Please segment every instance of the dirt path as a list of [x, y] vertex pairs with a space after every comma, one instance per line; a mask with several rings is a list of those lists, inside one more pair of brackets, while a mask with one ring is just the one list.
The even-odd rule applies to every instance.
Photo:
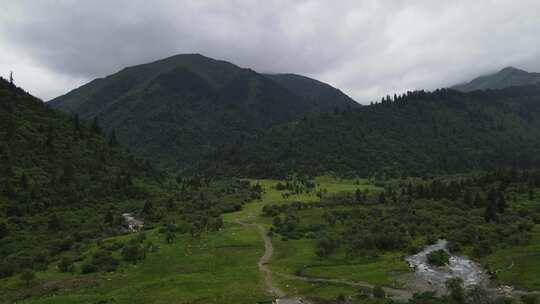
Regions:
[[266, 231], [262, 225], [253, 223], [246, 223], [240, 220], [235, 220], [235, 222], [241, 225], [246, 226], [254, 227], [258, 232], [260, 236], [263, 240], [265, 249], [264, 254], [260, 258], [257, 264], [260, 271], [264, 273], [265, 285], [268, 291], [273, 294], [277, 298], [282, 298], [286, 296], [285, 292], [284, 292], [273, 283], [272, 278], [272, 271], [268, 268], [267, 264], [272, 257], [273, 253], [273, 246], [270, 238], [267, 234]]
[[273, 253], [273, 246], [270, 238], [267, 234], [265, 229], [259, 224], [254, 224], [256, 227], [260, 235], [264, 241], [265, 248], [265, 252], [258, 262], [258, 266], [261, 271], [265, 273], [265, 283], [267, 287], [276, 297], [281, 298], [285, 297], [285, 293], [274, 284], [272, 280], [272, 271], [268, 268], [267, 264], [272, 257]]
[[[298, 301], [289, 303], [308, 303], [306, 302], [301, 302], [297, 300], [288, 299], [284, 299], [286, 296], [285, 292], [283, 291], [274, 284], [272, 280], [272, 274], [288, 279], [297, 280], [314, 283], [327, 283], [347, 285], [353, 287], [370, 289], [374, 287], [374, 285], [364, 282], [354, 282], [337, 279], [332, 279], [316, 278], [280, 273], [271, 271], [267, 264], [271, 260], [273, 253], [273, 247], [271, 239], [267, 234], [265, 229], [262, 225], [255, 223], [246, 223], [240, 220], [236, 220], [235, 222], [244, 226], [248, 226], [256, 228], [263, 241], [265, 246], [265, 251], [258, 262], [258, 268], [265, 274], [265, 286], [270, 292], [278, 298], [281, 298], [283, 303], [286, 303], [283, 301]], [[412, 297], [412, 293], [407, 290], [384, 287], [383, 288], [388, 295], [394, 299], [407, 300]]]

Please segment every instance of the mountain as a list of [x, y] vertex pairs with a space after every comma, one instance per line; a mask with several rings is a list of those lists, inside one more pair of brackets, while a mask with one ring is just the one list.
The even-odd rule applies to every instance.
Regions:
[[[196, 54], [174, 56], [151, 63], [126, 68], [115, 74], [95, 80], [49, 102], [51, 107], [67, 112], [79, 114], [82, 119], [98, 118], [100, 123], [106, 131], [110, 132], [114, 129], [119, 141], [148, 157], [167, 166], [180, 167], [200, 159], [220, 146], [253, 137], [259, 132], [273, 126], [291, 121], [313, 112], [323, 112], [336, 107], [343, 108], [356, 106], [356, 102], [337, 93], [335, 89], [307, 78], [274, 76], [263, 75], [249, 69], [241, 68], [230, 63], [213, 59]], [[333, 94], [340, 97], [336, 100], [327, 98]]]
[[466, 93], [445, 89], [429, 93], [424, 91], [410, 92], [393, 100], [386, 99], [381, 103], [355, 109], [309, 117], [271, 129], [255, 141], [229, 147], [213, 157], [214, 161], [204, 162], [193, 168], [198, 172], [207, 172], [211, 175], [227, 175], [249, 177], [282, 177], [292, 173], [319, 175], [325, 173], [352, 176], [421, 176], [437, 174], [468, 172], [475, 170], [508, 167], [526, 167], [540, 164], [540, 84], [503, 89]]
[[[114, 138], [108, 139], [101, 135], [99, 128], [87, 126], [82, 122], [49, 108], [46, 104], [12, 84], [0, 78], [0, 243], [0, 257], [0, 279], [22, 269], [46, 267], [49, 260], [72, 247], [80, 246], [88, 240], [107, 234], [121, 227], [120, 208], [126, 210], [138, 205], [141, 199], [148, 198], [150, 194], [146, 187], [160, 184], [161, 175], [145, 162], [128, 153], [115, 142]], [[109, 226], [103, 221], [105, 214], [113, 210], [117, 210]]]
[[295, 94], [311, 100], [313, 104], [317, 105], [318, 109], [322, 111], [327, 112], [337, 109], [343, 109], [349, 107], [357, 107], [358, 105], [354, 100], [339, 90], [327, 84], [311, 78], [295, 74], [265, 74], [265, 76], [271, 79], [281, 86], [291, 91]]
[[470, 82], [453, 86], [452, 88], [464, 92], [468, 92], [476, 90], [499, 89], [515, 86], [520, 86], [540, 83], [540, 73], [531, 73], [512, 67], [507, 67], [496, 73], [482, 76], [481, 76], [472, 80]]

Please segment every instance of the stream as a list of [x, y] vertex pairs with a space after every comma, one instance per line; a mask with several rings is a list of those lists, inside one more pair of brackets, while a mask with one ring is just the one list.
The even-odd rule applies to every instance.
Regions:
[[405, 259], [415, 271], [415, 280], [417, 281], [415, 285], [426, 286], [430, 289], [439, 293], [445, 292], [446, 288], [445, 283], [449, 278], [458, 277], [462, 279], [466, 288], [475, 285], [480, 285], [485, 277], [484, 272], [479, 264], [462, 256], [452, 255], [449, 260], [449, 265], [442, 267], [438, 267], [431, 265], [427, 262], [427, 254], [439, 250], [447, 250], [447, 241], [440, 239], [435, 244], [427, 246], [420, 252], [414, 255], [408, 256]]
[[126, 223], [128, 232], [137, 232], [141, 230], [144, 226], [144, 222], [141, 220], [137, 219], [130, 213], [123, 213], [122, 216], [124, 219]]

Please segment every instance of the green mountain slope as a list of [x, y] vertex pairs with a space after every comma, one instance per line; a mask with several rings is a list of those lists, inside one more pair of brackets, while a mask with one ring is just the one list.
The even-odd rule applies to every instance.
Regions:
[[481, 76], [472, 80], [470, 82], [453, 86], [452, 88], [464, 92], [468, 92], [476, 90], [496, 89], [500, 89], [515, 86], [520, 86], [540, 83], [540, 73], [531, 73], [512, 67], [507, 67], [496, 73], [488, 75]]
[[49, 108], [46, 104], [0, 78], [0, 243], [0, 256], [4, 257], [0, 263], [0, 278], [22, 269], [44, 267], [50, 258], [70, 248], [76, 244], [120, 229], [119, 210], [108, 226], [103, 220], [106, 213], [121, 207], [128, 208], [140, 200], [148, 197], [149, 193], [142, 185], [158, 184], [159, 174], [142, 161], [134, 157], [118, 146], [113, 137], [109, 140], [101, 135], [97, 127], [90, 128], [77, 120]]
[[295, 74], [265, 74], [265, 76], [271, 79], [281, 86], [288, 89], [297, 95], [307, 98], [317, 105], [321, 111], [328, 112], [336, 109], [341, 109], [358, 107], [358, 104], [351, 98], [339, 90], [327, 84], [311, 78]]
[[97, 117], [107, 131], [114, 129], [120, 141], [140, 152], [145, 156], [169, 166], [182, 166], [190, 163], [213, 151], [219, 146], [254, 136], [261, 130], [296, 119], [307, 113], [325, 111], [343, 103], [353, 103], [349, 99], [335, 100], [307, 98], [281, 85], [277, 81], [248, 69], [240, 68], [232, 64], [198, 55], [179, 55], [151, 63], [128, 68], [102, 79], [98, 79], [53, 100], [49, 104], [54, 108], [64, 111], [77, 113], [84, 119], [91, 119]]
[[272, 129], [259, 139], [240, 146], [231, 146], [213, 157], [218, 161], [204, 163], [195, 169], [217, 175], [224, 175], [262, 177], [280, 177], [292, 172], [315, 175], [325, 172], [333, 172], [343, 175], [370, 176], [377, 175], [393, 176], [422, 175], [459, 172], [508, 166], [525, 167], [538, 164], [540, 148], [540, 85], [463, 93], [451, 90], [438, 90], [432, 93], [411, 92], [392, 101], [387, 99], [382, 103], [342, 112], [309, 117]]

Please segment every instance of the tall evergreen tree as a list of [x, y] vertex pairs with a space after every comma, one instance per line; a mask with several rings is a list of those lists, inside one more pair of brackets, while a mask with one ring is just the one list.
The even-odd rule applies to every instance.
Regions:
[[102, 131], [100, 126], [98, 117], [95, 117], [93, 121], [91, 126], [91, 130], [94, 134], [99, 135], [100, 135]]
[[497, 200], [497, 208], [499, 213], [504, 213], [506, 209], [508, 206], [506, 202], [506, 200], [503, 194], [501, 192]]
[[109, 146], [111, 147], [115, 147], [119, 144], [118, 143], [116, 135], [115, 129], [113, 128], [109, 136]]
[[497, 216], [497, 208], [496, 201], [488, 201], [488, 204], [485, 210], [484, 214], [484, 218], [486, 222], [490, 222], [497, 221], [498, 217]]

